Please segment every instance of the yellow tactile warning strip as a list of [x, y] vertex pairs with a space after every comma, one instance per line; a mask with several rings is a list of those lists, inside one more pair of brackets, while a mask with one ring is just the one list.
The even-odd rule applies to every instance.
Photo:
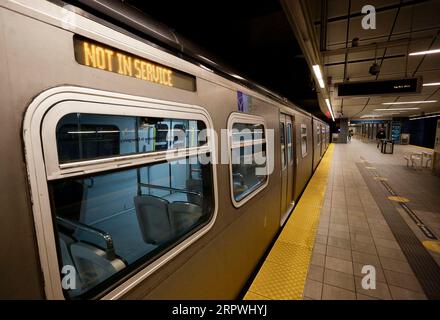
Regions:
[[423, 147], [415, 145], [410, 145], [410, 146], [422, 149], [429, 151], [433, 151], [435, 149]]
[[331, 163], [333, 156], [334, 145], [330, 144], [329, 148], [321, 161], [294, 210], [275, 243], [254, 280], [244, 298], [246, 300], [272, 299], [275, 300], [295, 300], [302, 299], [305, 283], [310, 262], [318, 224], [321, 210], [324, 200]]
[[410, 200], [404, 197], [398, 196], [389, 196], [388, 198], [389, 200], [401, 203], [405, 203], [410, 202]]
[[435, 241], [427, 240], [422, 242], [425, 247], [426, 248], [431, 251], [436, 253], [440, 254], [440, 241]]

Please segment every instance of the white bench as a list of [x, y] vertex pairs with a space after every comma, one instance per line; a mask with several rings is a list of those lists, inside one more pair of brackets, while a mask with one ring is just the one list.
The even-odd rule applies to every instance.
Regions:
[[420, 169], [421, 169], [423, 165], [422, 160], [423, 162], [423, 158], [422, 154], [417, 153], [413, 153], [408, 156], [404, 156], [404, 158], [407, 162], [407, 166], [408, 168], [410, 161], [411, 163], [411, 167], [415, 169], [418, 167], [417, 162], [418, 160], [420, 163]]

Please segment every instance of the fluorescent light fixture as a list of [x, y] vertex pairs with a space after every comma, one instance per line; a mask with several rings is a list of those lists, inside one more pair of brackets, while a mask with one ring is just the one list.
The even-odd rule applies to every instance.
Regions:
[[382, 105], [396, 105], [413, 104], [420, 104], [435, 103], [438, 101], [436, 100], [426, 100], [422, 101], [416, 101], [398, 102], [392, 102], [382, 103]]
[[423, 116], [411, 118], [408, 120], [415, 120], [429, 118], [439, 117], [440, 115], [440, 114], [438, 114], [434, 115]]
[[374, 109], [374, 111], [400, 111], [413, 110], [417, 110], [421, 108], [415, 107], [413, 108], [396, 108], [380, 109]]
[[434, 50], [421, 51], [417, 52], [413, 52], [409, 54], [410, 56], [423, 55], [431, 54], [440, 53], [440, 49], [432, 49]]
[[319, 65], [313, 65], [313, 69], [315, 76], [318, 81], [320, 88], [324, 89], [325, 87], [325, 86], [322, 75], [321, 70]]
[[423, 86], [440, 86], [440, 82], [434, 82], [432, 83], [424, 83]]
[[244, 78], [236, 74], [231, 74], [231, 76], [237, 79], [242, 80], [246, 80]]
[[329, 99], [327, 99], [329, 98], [325, 99], [326, 104], [329, 111], [331, 115], [333, 121], [335, 121], [335, 120], [331, 104]]

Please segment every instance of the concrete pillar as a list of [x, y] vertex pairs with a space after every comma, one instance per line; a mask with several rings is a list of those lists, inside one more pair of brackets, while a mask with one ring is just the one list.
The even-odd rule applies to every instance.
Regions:
[[340, 130], [338, 139], [338, 143], [347, 143], [348, 127], [348, 119], [340, 119]]

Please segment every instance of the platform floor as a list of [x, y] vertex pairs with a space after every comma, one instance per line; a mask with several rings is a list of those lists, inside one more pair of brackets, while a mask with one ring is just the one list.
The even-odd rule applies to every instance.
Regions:
[[[302, 277], [304, 270], [293, 264], [295, 253], [285, 251], [284, 256], [289, 256], [282, 269], [276, 269], [278, 282], [284, 279], [297, 278], [278, 289], [285, 295], [273, 290], [270, 284], [274, 282], [274, 276], [260, 271], [250, 287], [245, 299], [345, 299], [440, 299], [440, 204], [440, 178], [432, 175], [428, 169], [415, 169], [408, 167], [404, 156], [414, 152], [433, 151], [411, 146], [395, 146], [394, 154], [381, 154], [374, 143], [367, 143], [354, 139], [350, 143], [332, 145], [309, 184], [316, 180], [316, 175], [325, 176], [325, 186], [321, 202], [317, 198], [320, 194], [315, 192], [311, 198], [309, 185], [299, 203], [302, 207], [293, 212], [274, 247], [279, 247], [286, 229], [302, 230], [303, 236], [313, 233], [313, 242], [310, 247], [304, 246], [297, 252], [308, 262], [303, 282]], [[376, 289], [366, 289], [362, 288], [362, 267], [374, 266], [376, 273]], [[312, 203], [322, 203], [315, 221], [303, 226], [301, 218], [295, 223], [295, 216], [308, 214], [307, 206]]]

